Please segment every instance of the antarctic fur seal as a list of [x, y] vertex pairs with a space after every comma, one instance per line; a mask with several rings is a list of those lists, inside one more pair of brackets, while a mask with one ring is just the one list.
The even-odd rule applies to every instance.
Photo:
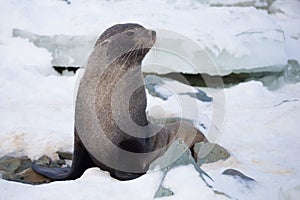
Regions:
[[141, 63], [144, 57], [153, 46], [156, 39], [156, 31], [149, 30], [138, 24], [118, 24], [109, 28], [99, 37], [89, 58], [82, 78], [79, 85], [75, 106], [74, 147], [74, 151], [73, 160], [71, 168], [46, 168], [33, 164], [32, 170], [53, 180], [69, 180], [78, 178], [83, 174], [85, 170], [91, 167], [98, 167], [109, 172], [112, 177], [121, 180], [128, 180], [136, 178], [140, 176], [146, 172], [151, 162], [164, 153], [168, 147], [175, 139], [180, 138], [184, 140], [191, 148], [196, 142], [200, 142], [206, 140], [204, 135], [190, 123], [180, 120], [173, 123], [161, 124], [149, 123], [145, 113], [147, 102], [146, 95], [141, 68]]

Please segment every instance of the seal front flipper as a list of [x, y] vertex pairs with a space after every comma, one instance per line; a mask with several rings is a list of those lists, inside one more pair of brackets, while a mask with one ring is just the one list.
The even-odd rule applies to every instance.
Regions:
[[75, 128], [74, 145], [74, 151], [73, 156], [72, 167], [70, 168], [52, 168], [42, 167], [38, 165], [34, 164], [32, 165], [32, 169], [37, 173], [46, 177], [54, 181], [63, 180], [73, 180], [79, 178], [83, 174], [85, 170], [92, 167], [96, 167], [96, 165], [92, 160], [88, 152], [85, 148], [80, 139]]
[[43, 167], [36, 164], [33, 164], [32, 167], [33, 171], [34, 171], [39, 174], [51, 179], [52, 180], [66, 180], [66, 179], [70, 173], [71, 168], [53, 168]]

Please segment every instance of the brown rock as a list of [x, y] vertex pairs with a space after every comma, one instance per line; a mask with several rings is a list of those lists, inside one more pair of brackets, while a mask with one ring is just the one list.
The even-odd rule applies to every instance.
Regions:
[[16, 174], [4, 174], [2, 178], [7, 180], [19, 182], [23, 183], [34, 184], [32, 185], [47, 183], [51, 182], [51, 180], [40, 175], [36, 173], [30, 168]]

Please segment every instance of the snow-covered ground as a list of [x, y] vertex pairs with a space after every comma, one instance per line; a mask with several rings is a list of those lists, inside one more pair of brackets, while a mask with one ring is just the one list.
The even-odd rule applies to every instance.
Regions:
[[[18, 156], [27, 155], [34, 160], [45, 154], [55, 159], [56, 151], [72, 151], [74, 110], [73, 99], [77, 76], [61, 76], [51, 68], [53, 55], [47, 49], [36, 46], [27, 39], [12, 36], [13, 29], [17, 28], [41, 35], [53, 36], [62, 34], [72, 36], [83, 35], [90, 39], [114, 23], [137, 22], [145, 26], [171, 30], [184, 35], [194, 41], [209, 54], [219, 68], [222, 75], [235, 71], [265, 67], [270, 70], [286, 64], [288, 59], [300, 61], [300, 2], [296, 0], [277, 0], [268, 10], [259, 10], [254, 7], [210, 7], [207, 1], [183, 0], [143, 1], [133, 0], [95, 1], [73, 0], [70, 5], [63, 1], [49, 0], [20, 1], [0, 1], [0, 90], [0, 157], [6, 155]], [[300, 173], [300, 136], [299, 132], [300, 108], [300, 83], [284, 84], [278, 90], [270, 91], [257, 81], [250, 81], [223, 90], [201, 88], [214, 98], [212, 102], [196, 102], [203, 112], [199, 113], [217, 125], [220, 135], [213, 138], [230, 152], [231, 156], [228, 160], [204, 165], [203, 169], [214, 179], [213, 187], [217, 190], [223, 192], [236, 199], [290, 199], [299, 199]], [[97, 168], [88, 170], [80, 179], [74, 181], [58, 182], [37, 186], [33, 186], [10, 182], [0, 179], [0, 199], [65, 199], [69, 197], [73, 199], [152, 199], [162, 176], [160, 171], [151, 172], [135, 180], [124, 182], [117, 181], [111, 178], [104, 172]], [[164, 186], [171, 189], [176, 195], [162, 199], [226, 199], [225, 196], [215, 194], [203, 183], [192, 166], [182, 166], [170, 172], [165, 179]], [[165, 101], [148, 95], [149, 110], [155, 112], [151, 107], [161, 105], [166, 116], [177, 116], [181, 114], [175, 97], [170, 97]], [[235, 168], [255, 179], [257, 183], [248, 185], [233, 178], [221, 174], [226, 168]], [[196, 100], [186, 95], [180, 95], [179, 100], [185, 104], [185, 117], [198, 120], [188, 102]], [[174, 87], [178, 93], [191, 89], [180, 84], [166, 81], [161, 90]], [[212, 117], [214, 112], [222, 114], [216, 118]], [[192, 72], [183, 67], [181, 71]], [[75, 61], [70, 58], [69, 64]]]

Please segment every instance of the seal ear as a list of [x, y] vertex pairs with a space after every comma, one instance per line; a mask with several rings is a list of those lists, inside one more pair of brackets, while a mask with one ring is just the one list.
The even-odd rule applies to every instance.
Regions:
[[103, 41], [102, 41], [99, 39], [98, 39], [95, 44], [94, 47], [98, 46], [99, 45], [103, 46], [111, 42], [111, 40], [107, 39]]
[[112, 41], [108, 39], [104, 41], [101, 43], [101, 46], [103, 46], [111, 42]]

